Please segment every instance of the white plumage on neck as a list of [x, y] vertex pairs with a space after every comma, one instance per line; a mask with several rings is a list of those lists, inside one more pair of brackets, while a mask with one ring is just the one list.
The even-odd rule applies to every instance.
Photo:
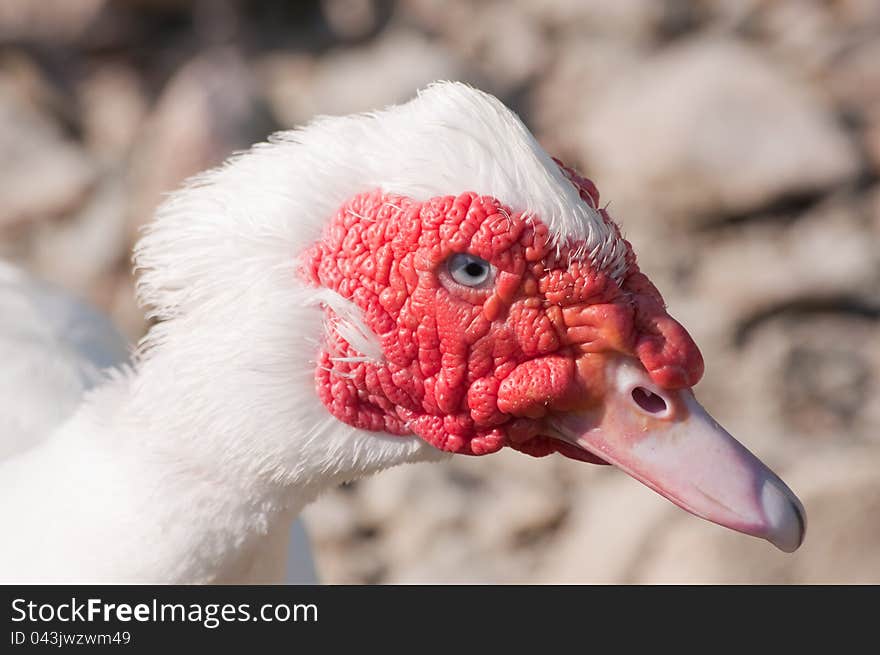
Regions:
[[276, 582], [283, 580], [287, 529], [298, 511], [327, 487], [400, 463], [445, 457], [419, 439], [362, 432], [339, 423], [325, 411], [314, 390], [314, 336], [322, 330], [323, 312], [300, 293], [274, 294], [271, 283], [231, 306], [218, 310], [215, 321], [195, 325], [189, 316], [159, 326], [154, 344], [132, 371], [114, 373], [111, 379], [90, 393], [81, 408], [45, 444], [0, 464], [0, 515], [16, 530], [0, 546], [0, 579], [7, 581]]

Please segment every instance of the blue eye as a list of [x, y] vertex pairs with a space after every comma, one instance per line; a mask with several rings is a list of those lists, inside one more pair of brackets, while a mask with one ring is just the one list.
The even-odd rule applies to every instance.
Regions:
[[448, 269], [450, 276], [458, 283], [470, 287], [479, 287], [484, 285], [490, 280], [492, 273], [492, 266], [486, 261], [478, 257], [465, 253], [461, 253], [452, 256], [448, 261]]

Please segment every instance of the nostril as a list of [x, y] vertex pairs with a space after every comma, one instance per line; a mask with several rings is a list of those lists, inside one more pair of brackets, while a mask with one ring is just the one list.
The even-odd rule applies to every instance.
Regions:
[[661, 396], [643, 387], [639, 386], [632, 390], [631, 395], [634, 401], [641, 409], [650, 414], [659, 414], [665, 412], [667, 408], [667, 403]]

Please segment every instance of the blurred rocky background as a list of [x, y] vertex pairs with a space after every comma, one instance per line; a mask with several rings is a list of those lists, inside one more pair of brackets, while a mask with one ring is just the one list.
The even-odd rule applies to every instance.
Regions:
[[398, 469], [333, 491], [306, 511], [320, 567], [327, 582], [880, 582], [880, 3], [875, 0], [503, 0], [330, 0], [294, 2], [200, 0], [1, 0], [0, 5], [0, 254], [87, 298], [111, 314], [132, 340], [146, 328], [133, 299], [129, 249], [159, 201], [188, 176], [222, 161], [229, 153], [320, 113], [349, 113], [401, 101], [434, 79], [463, 79], [494, 93], [518, 111], [548, 149], [593, 178], [672, 310], [701, 344], [708, 366], [697, 393], [716, 417], [782, 474], [805, 502], [810, 521], [807, 542], [794, 556], [691, 517], [619, 472], [551, 457], [539, 461], [513, 453]]

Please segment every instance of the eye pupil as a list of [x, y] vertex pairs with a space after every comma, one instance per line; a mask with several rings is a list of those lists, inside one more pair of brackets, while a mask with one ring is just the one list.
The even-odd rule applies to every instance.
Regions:
[[476, 256], [466, 253], [459, 253], [452, 256], [447, 263], [447, 269], [453, 280], [459, 284], [471, 287], [479, 287], [491, 284], [492, 272], [492, 267], [488, 262]]

